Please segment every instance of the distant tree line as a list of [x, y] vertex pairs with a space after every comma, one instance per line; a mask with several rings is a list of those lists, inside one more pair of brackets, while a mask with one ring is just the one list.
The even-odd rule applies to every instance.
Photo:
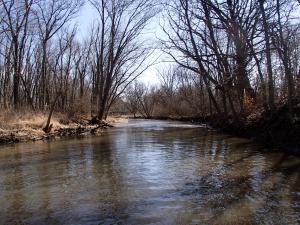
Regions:
[[159, 117], [204, 117], [210, 114], [208, 97], [201, 78], [196, 74], [184, 68], [176, 66], [171, 66], [160, 72], [159, 77], [161, 84], [153, 86], [144, 84], [144, 83], [137, 81], [131, 84], [125, 93], [125, 105], [129, 113], [136, 117], [141, 116], [146, 118]]

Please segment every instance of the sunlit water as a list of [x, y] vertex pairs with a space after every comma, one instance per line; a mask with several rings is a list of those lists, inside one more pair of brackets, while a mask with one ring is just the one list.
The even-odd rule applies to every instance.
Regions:
[[8, 146], [0, 146], [0, 224], [34, 224], [38, 225], [51, 224], [162, 224], [266, 224], [300, 224], [300, 159], [276, 153], [268, 153], [258, 145], [246, 140], [210, 131], [202, 127], [176, 122], [133, 120], [128, 123], [106, 131], [103, 136], [59, 141], [47, 143], [20, 144]]

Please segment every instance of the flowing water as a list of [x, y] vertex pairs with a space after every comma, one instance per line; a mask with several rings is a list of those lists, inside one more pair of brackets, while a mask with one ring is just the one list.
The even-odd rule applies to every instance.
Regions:
[[259, 146], [246, 140], [214, 132], [202, 127], [179, 122], [132, 120], [127, 123], [108, 130], [100, 137], [91, 137], [44, 143], [19, 144], [7, 146], [0, 146], [0, 224], [6, 225], [15, 224], [85, 224], [165, 224], [266, 224], [291, 225], [300, 223], [300, 159], [278, 153], [269, 153]]

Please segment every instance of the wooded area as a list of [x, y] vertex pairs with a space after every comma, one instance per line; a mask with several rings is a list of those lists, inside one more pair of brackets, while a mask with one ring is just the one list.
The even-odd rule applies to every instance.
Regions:
[[[194, 0], [149, 1], [145, 0], [88, 0], [64, 0], [27, 0], [13, 1], [1, 0], [0, 7], [0, 100], [1, 108], [8, 110], [30, 109], [34, 111], [40, 111], [53, 109], [62, 112], [88, 114], [101, 120], [107, 117], [112, 106], [118, 101], [124, 102], [131, 113], [149, 117], [156, 115], [170, 116], [174, 115], [195, 117], [213, 115], [224, 121], [230, 120], [234, 123], [241, 124], [252, 112], [261, 111], [272, 113], [280, 106], [287, 105], [290, 122], [297, 119], [299, 105], [300, 85], [300, 64], [299, 1], [292, 0]], [[159, 38], [161, 49], [174, 61], [174, 65], [160, 72], [161, 86], [151, 87], [134, 80], [150, 67], [149, 57], [154, 50], [146, 44], [143, 33], [154, 16], [159, 14], [163, 19], [161, 25], [164, 35]], [[84, 4], [91, 4], [97, 12], [97, 19], [92, 26], [91, 33], [83, 40], [79, 39], [76, 26], [72, 22]]]
[[[161, 38], [163, 49], [178, 65], [161, 73], [162, 85], [155, 93], [150, 94], [161, 101], [160, 108], [170, 108], [166, 114], [184, 115], [191, 111], [188, 115], [193, 116], [217, 115], [218, 118], [226, 120], [230, 119], [238, 123], [242, 121], [251, 113], [257, 110], [275, 112], [278, 107], [287, 104], [290, 120], [294, 119], [296, 106], [299, 102], [300, 85], [299, 44], [299, 19], [297, 12], [300, 4], [296, 1], [278, 0], [274, 1], [260, 0], [254, 0], [250, 1], [242, 0], [214, 1], [208, 0], [174, 0], [164, 4], [164, 15], [166, 19], [163, 25], [163, 29], [167, 38]], [[136, 96], [141, 96], [140, 91], [136, 91]]]
[[[6, 110], [26, 110], [41, 111], [53, 108], [58, 111], [72, 113], [79, 112], [96, 116], [100, 120], [107, 116], [108, 111], [112, 104], [123, 92], [127, 85], [148, 68], [149, 64], [145, 64], [146, 57], [153, 51], [148, 47], [143, 45], [144, 41], [139, 36], [149, 21], [157, 12], [152, 2], [146, 0], [132, 1], [117, 1], [93, 0], [87, 1], [75, 0], [27, 0], [13, 1], [1, 0], [0, 7], [0, 17], [1, 21], [0, 34], [0, 105]], [[91, 33], [83, 40], [79, 40], [77, 27], [72, 22], [84, 4], [91, 4], [98, 14], [96, 21], [92, 25]]]

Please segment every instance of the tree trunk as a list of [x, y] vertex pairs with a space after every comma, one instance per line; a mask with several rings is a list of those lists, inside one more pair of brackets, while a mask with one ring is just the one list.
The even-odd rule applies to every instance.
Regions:
[[56, 97], [51, 106], [47, 121], [45, 127], [44, 126], [43, 131], [46, 133], [50, 133], [52, 128], [52, 124], [50, 124], [52, 115], [57, 101], [58, 101], [59, 97], [61, 94], [62, 93], [58, 93]]
[[271, 111], [274, 111], [275, 106], [274, 95], [274, 88], [273, 73], [272, 69], [271, 50], [270, 46], [269, 27], [268, 22], [266, 17], [265, 12], [264, 4], [265, 0], [259, 0], [261, 14], [262, 16], [264, 31], [265, 40], [266, 48], [266, 55], [267, 65], [268, 83], [269, 107]]

